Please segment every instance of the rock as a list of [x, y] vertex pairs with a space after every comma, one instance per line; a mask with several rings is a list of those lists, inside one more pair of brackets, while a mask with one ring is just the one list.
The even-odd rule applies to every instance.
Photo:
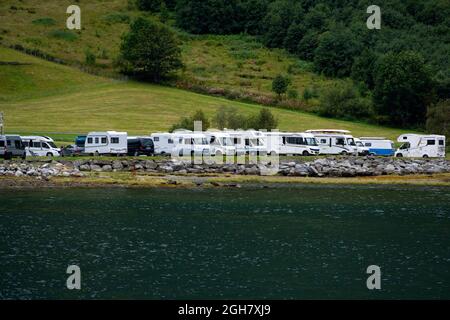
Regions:
[[121, 161], [113, 161], [112, 166], [112, 168], [116, 170], [120, 170], [123, 169], [123, 165]]
[[17, 177], [20, 177], [24, 175], [22, 171], [18, 170], [19, 171], [16, 171], [14, 175]]
[[111, 165], [104, 165], [101, 169], [101, 171], [106, 172], [111, 172], [113, 169]]
[[81, 171], [91, 171], [91, 168], [89, 164], [84, 164], [80, 166], [79, 169]]

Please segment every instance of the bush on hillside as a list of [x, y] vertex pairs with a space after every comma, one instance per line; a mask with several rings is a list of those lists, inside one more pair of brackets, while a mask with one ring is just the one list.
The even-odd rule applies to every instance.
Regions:
[[442, 100], [434, 104], [429, 106], [427, 111], [427, 115], [426, 128], [427, 132], [434, 134], [438, 134], [445, 135], [450, 140], [450, 100]]

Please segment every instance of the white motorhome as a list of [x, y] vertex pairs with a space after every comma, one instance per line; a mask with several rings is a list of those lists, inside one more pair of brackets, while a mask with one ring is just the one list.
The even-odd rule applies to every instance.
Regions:
[[360, 140], [363, 145], [368, 148], [369, 152], [370, 155], [381, 156], [393, 156], [395, 152], [394, 146], [394, 142], [383, 137], [361, 137]]
[[186, 130], [176, 130], [172, 135], [174, 143], [174, 147], [171, 152], [172, 152], [172, 156], [207, 155], [211, 154], [211, 148], [208, 142], [208, 138], [204, 133], [200, 132], [194, 132]]
[[230, 135], [232, 143], [236, 149], [236, 155], [254, 154], [266, 154], [267, 152], [271, 153], [267, 149], [266, 137], [263, 132], [258, 131], [254, 130], [230, 130], [224, 129], [224, 133], [225, 132]]
[[309, 130], [305, 132], [310, 133], [316, 138], [320, 148], [320, 154], [347, 155], [351, 154], [353, 155], [357, 155], [358, 151], [354, 138], [350, 133], [350, 131], [346, 130], [324, 129], [320, 130]]
[[53, 139], [49, 137], [45, 136], [21, 136], [22, 140], [25, 147], [27, 157], [28, 156], [40, 156], [55, 157], [61, 155], [61, 149], [56, 146]]
[[273, 147], [269, 147], [269, 153], [273, 152], [282, 155], [304, 155], [302, 156], [319, 155], [320, 149], [314, 136], [310, 133], [297, 133], [275, 132], [266, 132], [265, 134], [267, 137], [268, 146], [270, 145]]
[[172, 151], [175, 146], [173, 135], [172, 133], [162, 132], [164, 133], [155, 133], [151, 134], [152, 139], [153, 139], [155, 151], [155, 154], [165, 155], [166, 154], [171, 154]]
[[423, 158], [436, 157], [445, 157], [445, 136], [441, 135], [428, 135], [408, 134], [404, 134], [399, 137], [397, 141], [402, 143], [399, 149], [395, 152], [395, 157], [419, 157]]
[[85, 144], [85, 153], [95, 155], [109, 154], [114, 155], [126, 155], [128, 151], [127, 144], [127, 140], [128, 134], [125, 132], [108, 131], [104, 132], [90, 132], [87, 136]]
[[215, 156], [226, 155], [236, 155], [236, 149], [231, 138], [230, 134], [221, 131], [213, 130], [208, 130], [205, 134], [207, 138], [210, 145], [211, 151], [211, 155], [217, 155]]

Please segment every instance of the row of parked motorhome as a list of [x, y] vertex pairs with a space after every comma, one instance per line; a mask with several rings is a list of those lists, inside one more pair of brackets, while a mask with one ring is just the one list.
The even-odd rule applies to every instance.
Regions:
[[0, 137], [0, 156], [7, 157], [43, 156], [100, 155], [138, 155], [170, 154], [179, 156], [200, 155], [209, 155], [214, 156], [256, 154], [285, 155], [300, 155], [304, 156], [324, 154], [329, 155], [364, 155], [410, 157], [445, 157], [445, 136], [433, 135], [403, 134], [397, 140], [402, 143], [399, 149], [395, 150], [393, 141], [379, 137], [367, 137], [355, 138], [347, 130], [309, 130], [305, 132], [270, 132], [251, 130], [211, 130], [204, 132], [194, 132], [186, 130], [178, 130], [172, 133], [154, 133], [145, 137], [131, 137], [125, 132], [108, 131], [104, 132], [92, 132], [85, 136], [80, 136], [76, 138], [75, 144], [61, 149], [56, 147], [55, 143], [50, 137], [9, 135]]

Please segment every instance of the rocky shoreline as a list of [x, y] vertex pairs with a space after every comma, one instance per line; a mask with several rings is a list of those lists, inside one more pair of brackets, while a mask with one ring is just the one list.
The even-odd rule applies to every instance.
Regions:
[[35, 177], [39, 179], [48, 179], [52, 177], [82, 177], [91, 172], [144, 172], [156, 174], [192, 175], [215, 174], [258, 175], [268, 175], [268, 169], [276, 169], [276, 175], [283, 176], [316, 177], [353, 177], [393, 175], [431, 174], [450, 173], [450, 161], [442, 159], [416, 159], [394, 158], [362, 157], [328, 157], [310, 161], [298, 160], [280, 161], [277, 167], [259, 164], [195, 164], [185, 161], [166, 159], [156, 160], [142, 159], [123, 159], [111, 160], [97, 159], [75, 160], [17, 160], [0, 162], [0, 176], [15, 177]]

